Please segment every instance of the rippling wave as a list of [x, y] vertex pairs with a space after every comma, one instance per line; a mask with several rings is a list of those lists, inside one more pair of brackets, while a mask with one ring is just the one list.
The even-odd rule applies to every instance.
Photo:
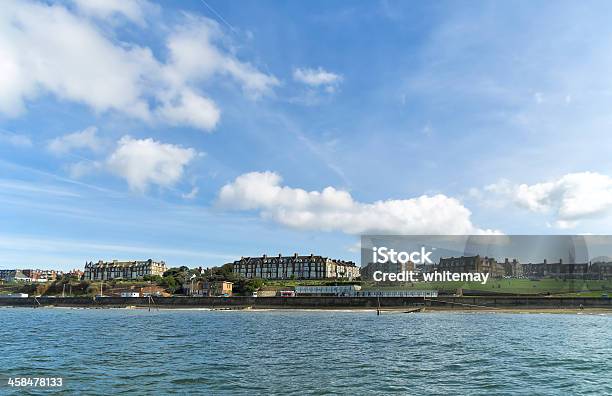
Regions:
[[[55, 394], [301, 394], [526, 394], [612, 394], [612, 317], [594, 315], [437, 313], [377, 316], [371, 312], [264, 311], [179, 311], [43, 309], [16, 309], [0, 309], [0, 333], [3, 377], [28, 376], [62, 376], [66, 385]], [[14, 391], [3, 385], [0, 393]]]

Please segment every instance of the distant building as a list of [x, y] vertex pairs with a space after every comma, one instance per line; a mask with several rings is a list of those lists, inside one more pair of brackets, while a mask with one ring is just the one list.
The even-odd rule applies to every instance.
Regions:
[[140, 279], [147, 275], [152, 276], [156, 275], [161, 276], [167, 269], [166, 264], [162, 261], [159, 262], [149, 259], [145, 261], [122, 261], [114, 260], [110, 262], [100, 261], [96, 263], [90, 262], [85, 264], [83, 280], [101, 280], [122, 279], [131, 280]]
[[564, 262], [561, 258], [559, 261], [549, 262], [545, 259], [539, 263], [520, 263], [514, 258], [511, 262], [507, 257], [503, 263], [499, 262], [492, 258], [477, 256], [470, 257], [453, 257], [440, 259], [440, 263], [437, 267], [437, 271], [466, 272], [478, 272], [491, 273], [492, 278], [498, 278], [504, 276], [516, 278], [524, 278], [537, 279], [550, 278], [573, 279], [612, 279], [612, 262], [603, 262], [599, 261], [587, 263]]
[[494, 278], [500, 278], [505, 276], [506, 272], [503, 264], [498, 263], [494, 258], [484, 257], [478, 255], [474, 256], [465, 256], [457, 257], [441, 258], [436, 270], [440, 272], [444, 271], [448, 271], [452, 273], [487, 273]]
[[283, 256], [281, 255], [269, 257], [266, 255], [259, 257], [244, 257], [238, 260], [233, 263], [233, 272], [239, 276], [245, 278], [280, 279], [346, 279], [350, 280], [355, 279], [360, 275], [359, 268], [353, 262], [333, 259], [325, 257], [312, 255], [306, 256], [299, 256], [297, 253], [292, 256]]
[[29, 269], [13, 269], [11, 270], [0, 270], [0, 279], [11, 282], [15, 281], [26, 282], [36, 282], [40, 283], [51, 282], [57, 279], [57, 276], [63, 273], [60, 271], [51, 270]]
[[187, 285], [188, 295], [202, 297], [210, 297], [227, 296], [231, 296], [233, 291], [233, 283], [225, 281], [196, 281]]
[[14, 277], [16, 270], [12, 269], [0, 269], [0, 280], [8, 281], [10, 277], [11, 278]]
[[596, 261], [591, 263], [589, 270], [589, 274], [591, 275], [591, 279], [599, 279], [601, 280], [612, 279], [612, 262], [608, 261]]
[[37, 282], [42, 283], [56, 281], [57, 277], [62, 275], [64, 273], [60, 271], [51, 270], [31, 269], [23, 269], [22, 272], [25, 276], [30, 278], [32, 282]]
[[545, 258], [542, 263], [528, 263], [522, 265], [524, 276], [532, 279], [551, 278], [579, 279], [590, 277], [589, 270], [589, 263], [564, 263], [562, 259], [557, 262], [548, 262]]
[[66, 274], [73, 277], [75, 277], [78, 279], [82, 279], [84, 275], [84, 271], [83, 271], [79, 269], [72, 269]]
[[503, 264], [499, 263], [497, 264], [503, 266], [504, 276], [508, 277], [519, 278], [523, 277], [523, 267], [521, 263], [520, 264], [516, 258], [511, 261], [506, 257]]
[[525, 263], [522, 265], [523, 269], [523, 273], [525, 277], [532, 279], [539, 279], [544, 278], [545, 269], [546, 263], [546, 259], [544, 263]]
[[0, 279], [1, 279], [8, 282], [22, 282], [29, 283], [33, 280], [31, 278], [25, 275], [22, 271], [23, 270], [16, 269], [12, 270], [0, 270]]

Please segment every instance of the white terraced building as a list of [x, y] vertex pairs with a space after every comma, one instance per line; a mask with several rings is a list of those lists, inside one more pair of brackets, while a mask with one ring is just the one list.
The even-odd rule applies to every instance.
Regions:
[[333, 259], [315, 255], [301, 256], [296, 253], [292, 256], [270, 256], [264, 255], [260, 257], [243, 257], [233, 263], [233, 272], [243, 278], [282, 279], [346, 279], [351, 280], [360, 276], [359, 268], [353, 262]]
[[164, 261], [155, 261], [149, 259], [142, 261], [121, 261], [115, 260], [108, 262], [100, 261], [96, 263], [90, 262], [85, 264], [84, 273], [84, 280], [90, 280], [133, 279], [140, 279], [148, 275], [152, 276], [157, 275], [161, 276], [168, 269]]

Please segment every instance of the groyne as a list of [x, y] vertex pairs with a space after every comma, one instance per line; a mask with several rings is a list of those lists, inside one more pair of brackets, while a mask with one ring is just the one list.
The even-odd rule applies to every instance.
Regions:
[[540, 309], [603, 308], [612, 309], [612, 299], [595, 297], [519, 297], [515, 296], [445, 297], [427, 298], [417, 297], [354, 297], [192, 297], [176, 297], [137, 298], [131, 297], [63, 297], [0, 298], [0, 306], [31, 307], [47, 307], [51, 306], [64, 307], [109, 308], [138, 307], [173, 308], [206, 308], [217, 309], [226, 308], [283, 309], [318, 308], [335, 309], [376, 309], [380, 304], [380, 308], [394, 308], [422, 306], [435, 308], [454, 309], [509, 308]]

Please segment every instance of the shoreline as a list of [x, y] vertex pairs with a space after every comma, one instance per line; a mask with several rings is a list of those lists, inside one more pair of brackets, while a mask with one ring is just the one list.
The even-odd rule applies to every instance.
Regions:
[[[169, 307], [165, 306], [153, 307], [141, 305], [134, 305], [122, 307], [100, 306], [58, 306], [54, 305], [36, 306], [2, 305], [0, 309], [23, 308], [33, 309], [86, 310], [127, 310], [173, 311], [226, 312], [319, 312], [342, 313], [361, 313], [368, 312], [376, 314], [378, 309], [370, 307], [357, 308], [333, 307], [323, 307], [319, 308], [305, 307], [243, 307], [221, 308], [193, 307]], [[467, 313], [480, 314], [484, 313], [489, 314], [553, 314], [596, 315], [601, 316], [612, 315], [612, 309], [606, 308], [536, 308], [514, 307], [495, 308], [491, 307], [473, 308], [427, 307], [423, 307], [418, 310], [414, 307], [387, 307], [380, 310], [380, 315], [397, 314], [424, 314], [447, 313], [465, 314]]]
[[0, 299], [0, 307], [7, 306], [39, 308], [52, 306], [73, 308], [110, 309], [140, 308], [145, 309], [185, 309], [227, 311], [256, 310], [295, 310], [364, 311], [400, 312], [407, 313], [416, 311], [425, 312], [524, 312], [551, 313], [567, 312], [571, 313], [590, 312], [612, 312], [612, 299], [607, 298], [537, 297], [440, 297], [436, 298], [418, 297], [327, 297], [323, 296], [285, 297], [237, 297], [159, 297], [153, 298], [131, 297], [106, 297], [94, 299], [90, 297], [48, 297], [4, 298]]

